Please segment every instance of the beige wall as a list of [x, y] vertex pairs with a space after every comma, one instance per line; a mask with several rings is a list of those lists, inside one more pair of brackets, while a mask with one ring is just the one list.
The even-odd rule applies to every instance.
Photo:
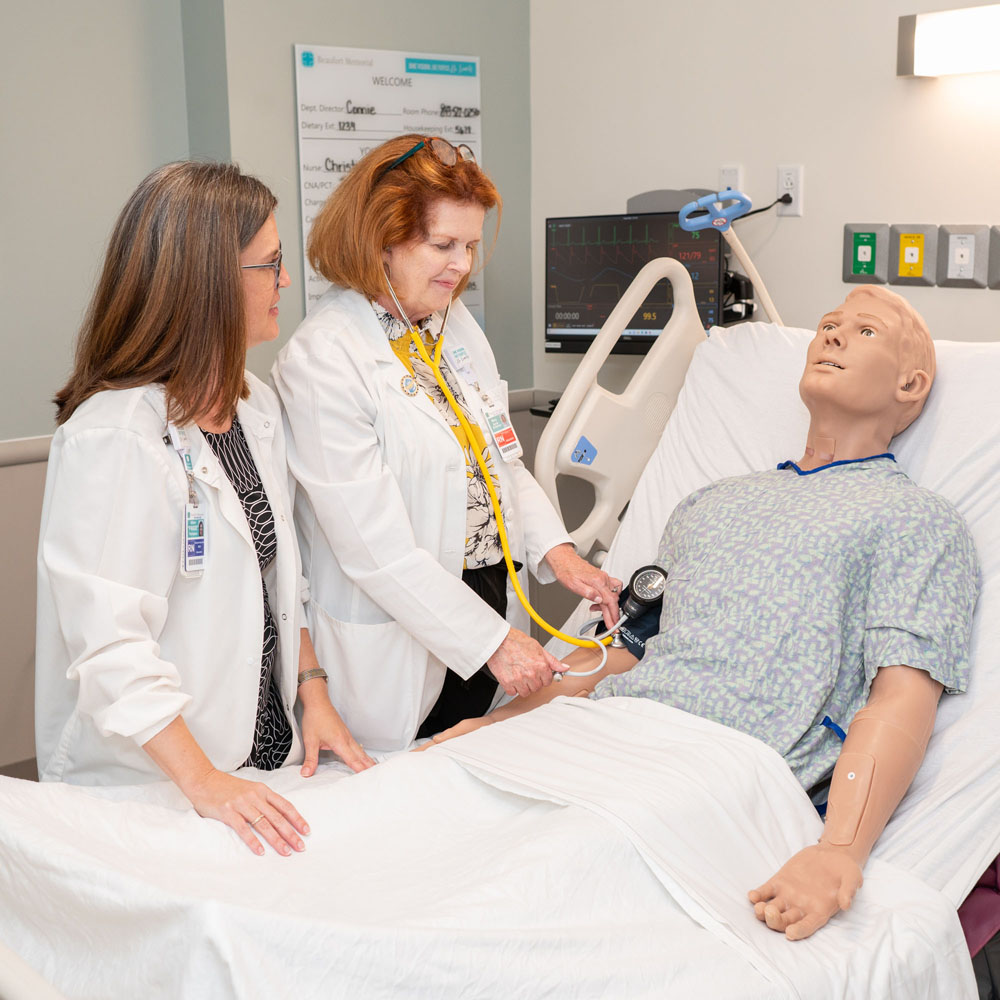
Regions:
[[[799, 163], [805, 166], [805, 217], [779, 219], [768, 213], [736, 226], [786, 324], [814, 327], [819, 314], [841, 300], [842, 226], [848, 222], [1000, 225], [1000, 73], [926, 81], [895, 77], [897, 17], [906, 14], [968, 4], [954, 0], [781, 0], [677, 2], [673, 0], [531, 0], [534, 385], [562, 388], [576, 360], [544, 354], [543, 226], [546, 216], [622, 212], [629, 195], [656, 188], [717, 187], [720, 164], [743, 163], [746, 190], [758, 207], [774, 200], [776, 164]], [[904, 292], [925, 315], [936, 337], [958, 339], [1000, 338], [1000, 291], [908, 287]], [[613, 385], [634, 368], [634, 361], [612, 359]]]
[[3, 203], [0, 275], [4, 304], [0, 317], [0, 440], [51, 433], [54, 409], [49, 401], [69, 372], [73, 342], [92, 289], [108, 234], [126, 197], [153, 166], [188, 155], [180, 10], [178, 0], [102, 0], [98, 3], [76, 3], [60, 0], [3, 3], [0, 38], [0, 181]]
[[[502, 368], [513, 387], [529, 387], [532, 380], [529, 241], [530, 167], [529, 144], [528, 0], [465, 0], [460, 9], [448, 0], [338, 0], [287, 0], [279, 5], [261, 0], [102, 0], [97, 4], [36, 0], [4, 4], [0, 49], [0, 189], [5, 193], [1, 269], [6, 308], [0, 318], [0, 440], [50, 433], [53, 410], [50, 399], [69, 371], [72, 347], [114, 219], [138, 181], [156, 165], [190, 155], [231, 157], [272, 185], [282, 202], [279, 219], [293, 281], [299, 285], [301, 273], [292, 44], [298, 42], [475, 54], [481, 57], [485, 164], [507, 200], [502, 239], [486, 276], [488, 327]], [[302, 298], [298, 286], [284, 295], [282, 343], [302, 318]], [[269, 344], [250, 357], [250, 368], [265, 376], [277, 347]]]
[[281, 307], [281, 337], [277, 345], [263, 345], [250, 356], [249, 365], [257, 374], [266, 374], [277, 351], [302, 319], [301, 224], [298, 191], [297, 138], [295, 124], [293, 43], [333, 45], [477, 55], [482, 62], [483, 163], [505, 198], [500, 242], [485, 274], [486, 329], [500, 368], [514, 389], [532, 386], [529, 232], [530, 218], [530, 162], [528, 42], [528, 0], [467, 0], [457, 6], [452, 0], [381, 0], [375, 4], [367, 0], [285, 0], [278, 16], [271, 0], [224, 0], [230, 136], [232, 158], [267, 182], [280, 198], [278, 221], [285, 247], [295, 248], [285, 257], [294, 286], [284, 294]]

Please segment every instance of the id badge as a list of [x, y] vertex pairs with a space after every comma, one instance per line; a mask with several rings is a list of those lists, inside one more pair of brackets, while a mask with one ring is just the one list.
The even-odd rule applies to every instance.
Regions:
[[472, 366], [471, 359], [465, 345], [457, 345], [445, 351], [453, 372], [461, 375], [465, 380], [471, 384], [475, 381], [475, 375]]
[[491, 404], [484, 408], [490, 433], [503, 460], [508, 463], [520, 457], [523, 451], [507, 412], [504, 408], [496, 404]]
[[184, 528], [182, 542], [183, 549], [182, 572], [186, 577], [200, 575], [207, 566], [207, 508], [205, 504], [195, 505], [188, 503], [184, 509]]

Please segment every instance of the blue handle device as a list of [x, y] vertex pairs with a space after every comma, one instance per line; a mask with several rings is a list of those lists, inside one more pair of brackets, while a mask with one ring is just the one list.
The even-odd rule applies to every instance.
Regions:
[[733, 220], [746, 214], [752, 208], [752, 201], [740, 191], [728, 188], [724, 191], [709, 194], [682, 207], [679, 213], [679, 225], [687, 232], [697, 231], [702, 229], [715, 228], [722, 232], [727, 232]]

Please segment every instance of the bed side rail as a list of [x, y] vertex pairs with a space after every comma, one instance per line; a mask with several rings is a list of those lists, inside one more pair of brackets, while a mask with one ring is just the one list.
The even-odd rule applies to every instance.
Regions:
[[[583, 523], [571, 533], [579, 552], [585, 556], [597, 545], [596, 561], [602, 560], [616, 532], [620, 513], [628, 501], [674, 407], [693, 351], [707, 337], [696, 306], [691, 278], [683, 264], [671, 258], [659, 258], [646, 264], [633, 280], [582, 359], [540, 437], [535, 459], [535, 477], [557, 508], [556, 475], [569, 475], [592, 483], [595, 493], [595, 505]], [[664, 277], [671, 282], [674, 302], [671, 317], [621, 394], [611, 393], [597, 383], [598, 374], [620, 335], [656, 283]]]

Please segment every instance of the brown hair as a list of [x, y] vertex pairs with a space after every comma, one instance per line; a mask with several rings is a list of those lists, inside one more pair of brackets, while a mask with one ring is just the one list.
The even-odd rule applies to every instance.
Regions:
[[238, 256], [268, 219], [278, 201], [262, 182], [244, 174], [233, 164], [185, 161], [164, 165], [145, 177], [124, 207], [114, 227], [99, 280], [78, 337], [73, 373], [55, 397], [58, 424], [66, 421], [80, 404], [99, 391], [162, 383], [166, 389], [168, 419], [182, 425], [199, 417], [231, 415], [238, 399], [249, 395], [244, 375], [246, 355], [246, 316]]
[[[503, 204], [495, 186], [475, 162], [460, 159], [452, 166], [443, 165], [427, 145], [390, 170], [386, 168], [427, 137], [410, 133], [388, 141], [365, 154], [326, 201], [313, 223], [307, 246], [309, 261], [314, 270], [336, 285], [352, 289], [374, 300], [388, 291], [383, 264], [383, 250], [425, 235], [429, 205], [440, 199], [476, 204], [487, 210], [498, 208], [497, 231]], [[457, 284], [455, 297], [465, 290], [472, 271]]]

